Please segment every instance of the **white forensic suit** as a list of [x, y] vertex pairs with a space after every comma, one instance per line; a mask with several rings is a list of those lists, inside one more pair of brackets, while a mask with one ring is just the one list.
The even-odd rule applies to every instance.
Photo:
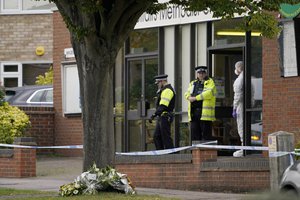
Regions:
[[[243, 70], [238, 76], [233, 85], [234, 95], [233, 106], [233, 110], [235, 110], [237, 115], [236, 116], [237, 127], [238, 133], [240, 137], [241, 143], [242, 146], [243, 144], [243, 100], [244, 96], [243, 85]], [[254, 106], [254, 87], [251, 82], [251, 105]], [[241, 150], [237, 151], [232, 155], [235, 157], [239, 157], [243, 156], [243, 151]]]
[[240, 137], [241, 141], [242, 144], [243, 142], [243, 99], [244, 95], [243, 86], [243, 72], [241, 72], [238, 76], [233, 85], [234, 96], [233, 105], [233, 109], [236, 110], [237, 116], [236, 118], [237, 124], [238, 133]]

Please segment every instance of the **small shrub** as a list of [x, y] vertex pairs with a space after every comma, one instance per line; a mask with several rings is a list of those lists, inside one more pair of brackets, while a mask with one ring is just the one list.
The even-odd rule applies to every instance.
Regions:
[[0, 106], [0, 143], [11, 144], [13, 143], [15, 137], [22, 137], [25, 131], [30, 125], [29, 117], [27, 116], [25, 112], [14, 106], [10, 106], [7, 102], [4, 102], [2, 106]]
[[[300, 140], [295, 146], [295, 153], [300, 153]], [[295, 158], [296, 160], [300, 160], [300, 156], [296, 155]]]
[[36, 82], [35, 80], [36, 85], [47, 85], [51, 84], [49, 85], [53, 84], [53, 67], [51, 66], [47, 72], [45, 72], [44, 76], [42, 75], [38, 75], [40, 76], [36, 77]]
[[0, 106], [2, 106], [4, 102], [5, 93], [5, 89], [2, 85], [1, 87], [1, 81], [0, 84]]

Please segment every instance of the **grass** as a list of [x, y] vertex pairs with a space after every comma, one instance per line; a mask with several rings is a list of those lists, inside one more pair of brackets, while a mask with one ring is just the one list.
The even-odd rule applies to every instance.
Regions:
[[23, 194], [27, 194], [29, 195], [34, 194], [38, 195], [43, 194], [57, 194], [53, 192], [35, 191], [37, 190], [19, 190], [7, 188], [0, 188], [0, 197], [3, 196], [10, 196]]
[[54, 192], [47, 192], [31, 190], [20, 190], [12, 189], [0, 188], [0, 199], [2, 200], [6, 199], [25, 200], [56, 200], [60, 199], [60, 200], [64, 199], [69, 200], [100, 200], [98, 199], [105, 200], [158, 200], [179, 200], [175, 198], [171, 198], [161, 197], [157, 195], [128, 195], [115, 192], [101, 192], [96, 195], [87, 196], [85, 195], [76, 196], [68, 197], [62, 197], [58, 196], [58, 193]]

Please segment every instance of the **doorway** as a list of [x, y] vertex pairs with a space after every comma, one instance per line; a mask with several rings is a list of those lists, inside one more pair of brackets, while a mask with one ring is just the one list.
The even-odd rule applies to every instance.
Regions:
[[158, 71], [158, 58], [154, 56], [155, 57], [129, 58], [126, 61], [126, 91], [125, 116], [126, 120], [125, 121], [125, 147], [126, 151], [137, 151], [154, 150], [155, 148], [153, 141], [153, 136], [155, 125], [154, 121], [151, 125], [148, 120], [155, 110], [155, 99], [156, 95], [157, 87], [154, 83], [153, 77], [157, 75]]
[[233, 107], [232, 108], [234, 94], [233, 89], [233, 83], [237, 77], [234, 72], [236, 61], [244, 61], [244, 44], [239, 44], [235, 45], [229, 45], [222, 47], [212, 47], [208, 48], [209, 62], [210, 76], [214, 79], [217, 91], [216, 100], [216, 106], [215, 111], [216, 117], [216, 121], [213, 122], [213, 136], [217, 139], [219, 144], [228, 145], [241, 145], [239, 136], [237, 132], [237, 127], [235, 119], [232, 117], [232, 113]]
[[[219, 144], [232, 145], [241, 145], [239, 136], [237, 130], [236, 120], [232, 116], [233, 106], [232, 108], [234, 94], [233, 89], [233, 84], [237, 76], [234, 72], [236, 61], [243, 61], [245, 65], [244, 70], [244, 76], [245, 78], [243, 83], [244, 93], [243, 97], [244, 101], [244, 135], [243, 137], [244, 145], [251, 146], [253, 145], [258, 146], [262, 146], [262, 112], [261, 108], [262, 102], [261, 87], [262, 79], [258, 72], [262, 70], [258, 63], [261, 56], [259, 54], [252, 59], [246, 56], [246, 48], [244, 43], [239, 44], [220, 46], [216, 46], [208, 48], [208, 55], [210, 74], [210, 76], [214, 78], [217, 89], [216, 108], [216, 120], [213, 125], [213, 134], [218, 140]], [[228, 151], [230, 156], [232, 152]], [[247, 63], [251, 63], [251, 65], [247, 65]]]

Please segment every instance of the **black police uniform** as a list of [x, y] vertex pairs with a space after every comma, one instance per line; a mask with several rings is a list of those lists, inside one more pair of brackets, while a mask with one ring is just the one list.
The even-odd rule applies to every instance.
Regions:
[[[212, 122], [210, 121], [202, 121], [201, 119], [202, 111], [202, 107], [203, 101], [195, 101], [191, 103], [191, 121], [190, 126], [191, 124], [191, 140], [194, 141], [206, 140], [210, 140], [212, 139], [211, 134], [212, 136]], [[209, 79], [206, 75], [203, 81], [198, 80], [198, 79], [194, 81], [194, 88], [192, 94], [190, 95], [194, 97], [196, 96], [202, 93], [202, 92], [204, 88], [204, 82]], [[207, 72], [207, 67], [205, 66], [198, 66], [194, 69], [198, 72], [198, 71], [202, 71]]]
[[[174, 90], [170, 84], [167, 84], [157, 92], [156, 111], [152, 116], [152, 120], [155, 116], [159, 116], [157, 121], [156, 126], [154, 133], [154, 142], [157, 150], [167, 149], [174, 148], [173, 141], [171, 137], [171, 129], [170, 127], [173, 120], [173, 112], [175, 105], [175, 94]], [[163, 91], [165, 90], [168, 89], [172, 91], [174, 95], [170, 101], [168, 106], [161, 104], [161, 101], [163, 97], [162, 96]], [[162, 79], [167, 78], [167, 75], [160, 75], [155, 77], [156, 81]]]

